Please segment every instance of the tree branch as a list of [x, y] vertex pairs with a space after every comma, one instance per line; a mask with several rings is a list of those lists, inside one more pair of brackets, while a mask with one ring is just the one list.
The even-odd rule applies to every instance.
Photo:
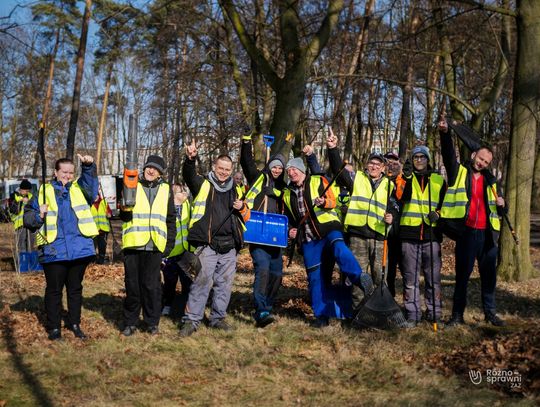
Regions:
[[318, 56], [328, 41], [332, 30], [337, 23], [341, 11], [344, 5], [343, 0], [330, 0], [328, 6], [327, 12], [318, 31], [314, 36], [305, 50], [306, 66], [310, 66]]
[[469, 5], [476, 7], [481, 10], [484, 10], [513, 17], [517, 17], [518, 13], [515, 11], [507, 8], [494, 6], [485, 4], [475, 0], [449, 0], [451, 1]]

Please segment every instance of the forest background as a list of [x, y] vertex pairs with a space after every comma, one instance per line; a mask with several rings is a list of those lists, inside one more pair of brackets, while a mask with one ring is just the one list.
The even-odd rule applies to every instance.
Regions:
[[[43, 123], [48, 171], [55, 159], [83, 150], [97, 157], [101, 174], [119, 174], [123, 168], [129, 114], [136, 114], [139, 124], [139, 162], [152, 152], [166, 157], [169, 181], [178, 181], [184, 144], [194, 138], [201, 145], [200, 164], [205, 171], [217, 154], [225, 152], [237, 157], [241, 136], [248, 132], [275, 135], [274, 152], [282, 145], [287, 132], [295, 135], [291, 154], [297, 154], [305, 144], [313, 144], [321, 162], [325, 161], [324, 137], [328, 125], [340, 136], [344, 156], [360, 169], [371, 150], [396, 151], [404, 161], [411, 147], [422, 142], [438, 152], [437, 119], [442, 113], [470, 126], [495, 148], [493, 170], [503, 185], [511, 219], [522, 243], [516, 246], [506, 227], [502, 233], [499, 273], [505, 280], [523, 280], [536, 275], [529, 256], [530, 211], [540, 207], [539, 111], [540, 75], [534, 61], [540, 60], [540, 30], [535, 22], [540, 18], [540, 3], [532, 0], [446, 0], [230, 1], [149, 0], [129, 1], [91, 0], [8, 1], [0, 18], [0, 173], [5, 177], [39, 175], [41, 165], [38, 149], [39, 123]], [[264, 161], [264, 147], [261, 136], [255, 138], [257, 161]], [[463, 159], [469, 155], [464, 146], [460, 146]], [[435, 153], [436, 167], [442, 162]]]

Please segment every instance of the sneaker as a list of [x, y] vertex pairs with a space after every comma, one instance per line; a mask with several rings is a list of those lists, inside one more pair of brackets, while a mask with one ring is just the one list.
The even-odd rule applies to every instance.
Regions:
[[167, 305], [163, 307], [161, 315], [164, 316], [169, 316], [171, 312], [171, 307]]
[[417, 326], [418, 322], [417, 320], [409, 318], [405, 323], [403, 326], [403, 328], [408, 329], [414, 328]]
[[256, 319], [256, 326], [260, 328], [263, 328], [272, 323], [276, 320], [274, 318], [269, 312], [264, 311], [266, 312], [259, 313], [261, 314]]
[[360, 277], [360, 287], [363, 291], [365, 295], [365, 297], [368, 297], [373, 293], [374, 289], [373, 281], [371, 277], [368, 273], [363, 272]]
[[463, 314], [457, 313], [453, 313], [450, 319], [447, 321], [446, 326], [450, 327], [454, 327], [460, 325], [465, 325], [465, 320], [464, 322]]
[[57, 328], [58, 329], [53, 329], [48, 331], [48, 339], [52, 341], [58, 341], [62, 339], [61, 332], [61, 330]]
[[506, 325], [506, 322], [501, 319], [493, 312], [489, 312], [485, 314], [485, 321], [490, 323], [494, 326], [501, 327]]
[[233, 327], [225, 322], [223, 319], [222, 319], [210, 324], [210, 329], [211, 328], [224, 331], [232, 331], [233, 329]]
[[184, 322], [182, 325], [182, 326], [179, 333], [181, 337], [188, 337], [192, 335], [192, 334], [196, 332], [197, 328], [193, 323], [189, 322]]
[[125, 329], [120, 333], [125, 336], [129, 336], [133, 335], [136, 331], [136, 326], [129, 325], [125, 327]]
[[153, 326], [149, 326], [148, 329], [149, 334], [154, 336], [159, 334], [159, 327], [156, 325], [151, 325]]

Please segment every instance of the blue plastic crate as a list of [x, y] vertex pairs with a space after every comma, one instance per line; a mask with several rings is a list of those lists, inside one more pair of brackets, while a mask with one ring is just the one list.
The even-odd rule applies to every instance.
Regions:
[[36, 250], [31, 252], [19, 252], [19, 271], [22, 272], [43, 271], [43, 268], [41, 264], [38, 260], [38, 253]]
[[287, 216], [279, 214], [267, 213], [255, 211], [251, 211], [251, 215], [249, 220], [246, 224], [247, 229], [244, 233], [244, 241], [248, 243], [254, 243], [262, 245], [281, 247], [287, 247], [288, 233], [288, 220]]

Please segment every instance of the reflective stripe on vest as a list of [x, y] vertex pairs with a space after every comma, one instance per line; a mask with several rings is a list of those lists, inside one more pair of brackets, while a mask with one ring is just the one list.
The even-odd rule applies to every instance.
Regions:
[[[460, 164], [456, 180], [452, 186], [448, 188], [443, 203], [441, 211], [441, 218], [452, 219], [464, 219], [466, 215], [468, 202], [466, 187], [466, 180], [468, 171], [464, 166]], [[492, 227], [496, 231], [500, 231], [500, 219], [497, 213], [495, 193], [494, 195], [491, 185], [485, 183], [486, 193], [488, 200], [489, 221]]]
[[[410, 201], [405, 203], [400, 221], [400, 225], [409, 226], [420, 226], [423, 220], [428, 226], [430, 222], [427, 216], [430, 212], [436, 210], [440, 197], [440, 193], [444, 183], [443, 177], [438, 174], [432, 173], [429, 179], [429, 185], [424, 186], [424, 190], [423, 192], [417, 178], [414, 174], [412, 180], [412, 193]], [[429, 200], [431, 196], [431, 209], [429, 206]], [[437, 225], [434, 222], [432, 226]]]
[[[204, 216], [206, 209], [207, 204], [207, 200], [211, 187], [211, 183], [205, 179], [203, 183], [199, 192], [195, 198], [193, 202], [192, 207], [191, 219], [189, 223], [189, 229]], [[239, 200], [243, 195], [243, 186], [235, 186], [236, 196]], [[244, 222], [240, 222], [243, 231], [247, 230]]]
[[[19, 212], [11, 217], [13, 222], [14, 222], [14, 228], [17, 229], [21, 228], [23, 226], [23, 222], [24, 208], [26, 204], [27, 203], [23, 203]], [[23, 199], [23, 197], [17, 194], [15, 196], [15, 201], [20, 203]], [[29, 202], [32, 198], [34, 196], [30, 193], [28, 193], [28, 200]]]
[[[327, 223], [334, 222], [332, 221], [340, 222], [339, 218], [334, 208], [320, 208], [314, 204], [314, 200], [319, 196], [319, 188], [322, 182], [322, 176], [312, 176], [310, 179], [310, 190], [311, 202], [309, 203], [312, 207], [318, 222], [322, 224]], [[286, 189], [283, 194], [283, 199], [285, 204], [291, 213], [294, 214], [291, 204], [291, 189]], [[309, 207], [305, 209], [309, 212]]]
[[172, 257], [180, 255], [189, 249], [189, 244], [187, 240], [188, 232], [188, 226], [190, 219], [190, 202], [186, 199], [181, 206], [181, 210], [180, 219], [176, 218], [176, 228], [177, 232], [175, 240], [175, 245], [173, 249], [170, 253], [168, 257]]
[[138, 182], [136, 196], [136, 203], [133, 209], [132, 218], [131, 222], [124, 222], [122, 226], [123, 234], [122, 238], [123, 248], [143, 247], [152, 239], [153, 243], [160, 252], [164, 252], [167, 241], [167, 227], [166, 223], [170, 186], [166, 183], [160, 184], [151, 207], [147, 196], [142, 185]]
[[253, 209], [255, 199], [258, 194], [261, 193], [262, 187], [265, 180], [265, 176], [261, 173], [260, 175], [248, 191], [246, 195], [246, 202], [249, 208]]
[[95, 222], [98, 229], [106, 232], [110, 232], [110, 225], [109, 221], [107, 217], [107, 204], [105, 199], [102, 199], [99, 204], [97, 209], [94, 204], [90, 208], [92, 214]]
[[[46, 184], [41, 186], [38, 195], [38, 205], [43, 204], [43, 192], [42, 188], [45, 187], [45, 202], [48, 206], [48, 211], [46, 214], [46, 235], [44, 226], [41, 227], [36, 235], [36, 242], [38, 246], [51, 243], [57, 238], [57, 220], [58, 208], [54, 188], [51, 184]], [[70, 203], [78, 221], [78, 228], [82, 235], [86, 237], [93, 237], [99, 234], [88, 204], [82, 190], [75, 180], [69, 189]]]
[[385, 228], [384, 215], [387, 211], [389, 188], [391, 193], [394, 187], [393, 183], [390, 183], [387, 177], [384, 177], [374, 191], [369, 176], [362, 171], [358, 171], [355, 177], [352, 193], [346, 217], [344, 222], [345, 226], [352, 225], [350, 226], [361, 227], [367, 224], [370, 229], [382, 235], [385, 235]]

